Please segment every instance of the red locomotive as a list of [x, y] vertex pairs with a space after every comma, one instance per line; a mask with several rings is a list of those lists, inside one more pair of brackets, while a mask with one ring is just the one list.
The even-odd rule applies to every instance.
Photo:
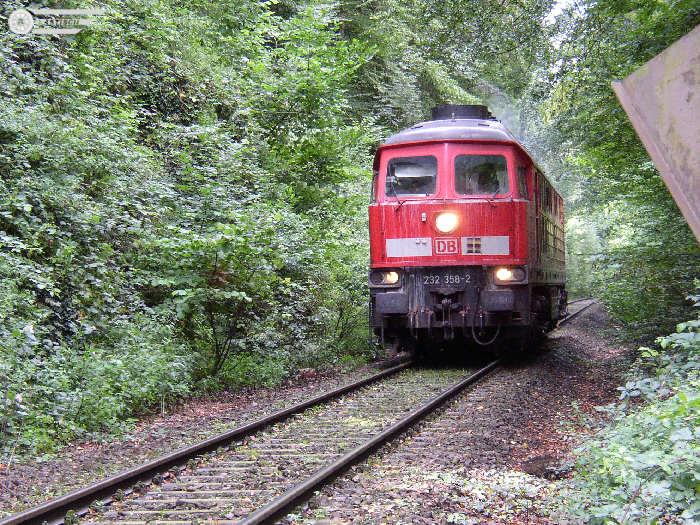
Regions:
[[537, 334], [553, 328], [566, 310], [563, 200], [515, 137], [482, 106], [451, 105], [434, 108], [431, 121], [419, 123], [390, 137], [379, 148], [375, 156], [372, 196], [369, 212], [371, 262], [369, 276], [371, 325], [390, 352], [414, 351], [422, 341], [461, 340], [494, 347], [503, 342], [523, 348]]

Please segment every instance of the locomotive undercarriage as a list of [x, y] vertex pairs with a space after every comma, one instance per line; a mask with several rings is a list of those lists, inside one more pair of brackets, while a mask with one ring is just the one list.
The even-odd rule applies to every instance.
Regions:
[[566, 307], [566, 298], [563, 287], [532, 285], [525, 280], [519, 283], [505, 284], [494, 282], [493, 268], [482, 266], [460, 267], [414, 267], [401, 270], [399, 281], [392, 286], [371, 287], [370, 320], [372, 328], [390, 354], [405, 351], [412, 351], [423, 342], [434, 342], [464, 340], [483, 346], [492, 346], [497, 343], [507, 343], [520, 349], [530, 345], [534, 338], [552, 329], [563, 315]]

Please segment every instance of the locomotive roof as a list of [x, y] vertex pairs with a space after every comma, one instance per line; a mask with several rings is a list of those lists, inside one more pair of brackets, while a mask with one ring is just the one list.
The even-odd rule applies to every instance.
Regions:
[[454, 139], [468, 139], [506, 141], [518, 142], [516, 138], [500, 122], [490, 119], [451, 119], [449, 120], [433, 120], [418, 123], [387, 138], [383, 145], [388, 145], [418, 141], [436, 141]]
[[379, 148], [375, 160], [375, 169], [379, 152], [383, 146], [390, 146], [413, 142], [428, 141], [457, 140], [483, 140], [515, 143], [540, 171], [544, 173], [532, 156], [510, 131], [500, 122], [492, 118], [488, 119], [470, 118], [456, 118], [454, 119], [439, 119], [421, 122], [388, 137]]

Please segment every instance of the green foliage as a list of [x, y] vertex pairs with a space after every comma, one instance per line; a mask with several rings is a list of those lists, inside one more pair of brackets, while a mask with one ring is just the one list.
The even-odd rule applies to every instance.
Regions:
[[[675, 333], [658, 339], [656, 348], [642, 348], [638, 367], [648, 371], [645, 375], [637, 369], [626, 384], [619, 388], [621, 403], [607, 408], [614, 416], [614, 424], [600, 433], [579, 451], [575, 488], [579, 494], [573, 507], [580, 516], [593, 523], [658, 523], [664, 516], [677, 516], [685, 523], [696, 523], [700, 518], [700, 411], [700, 317], [678, 325]], [[691, 297], [700, 308], [700, 295]], [[584, 497], [585, 506], [580, 506], [580, 495]], [[637, 400], [643, 400], [644, 406], [638, 406]]]
[[294, 365], [286, 358], [289, 356], [267, 356], [263, 357], [259, 355], [245, 353], [237, 355], [237, 359], [227, 360], [221, 373], [222, 378], [227, 384], [239, 387], [249, 387], [262, 385], [269, 386], [273, 386], [278, 384], [286, 377]]
[[532, 141], [566, 194], [569, 217], [576, 216], [578, 224], [568, 232], [571, 289], [586, 290], [604, 301], [613, 315], [627, 324], [632, 335], [650, 337], [673, 329], [674, 324], [691, 314], [683, 300], [686, 285], [697, 275], [700, 261], [700, 249], [611, 89], [610, 81], [625, 77], [700, 23], [700, 13], [694, 0], [671, 2], [619, 2], [611, 0], [594, 0], [566, 8], [557, 21], [557, 49], [551, 56], [550, 79], [532, 86], [532, 96], [540, 105], [542, 120], [533, 122]]
[[[615, 317], [626, 326], [626, 338], [635, 337], [650, 340], [661, 331], [672, 329], [675, 322], [688, 315], [688, 305], [684, 298], [683, 289], [698, 275], [697, 250], [694, 239], [677, 237], [666, 233], [688, 229], [679, 213], [661, 216], [653, 204], [635, 205], [616, 202], [599, 211], [569, 217], [567, 237], [569, 292], [578, 295], [592, 295], [602, 300]], [[601, 224], [605, 224], [605, 236], [600, 235]]]
[[163, 405], [189, 393], [188, 379], [191, 366], [189, 359], [169, 333], [154, 320], [135, 318], [127, 324], [115, 323], [108, 336], [112, 343], [109, 347], [90, 346], [76, 349], [46, 341], [39, 341], [32, 325], [28, 324], [20, 331], [4, 334], [0, 348], [3, 358], [0, 362], [0, 380], [3, 396], [0, 400], [0, 435], [4, 447], [30, 448], [39, 451], [50, 451], [59, 443], [71, 438], [84, 438], [95, 434], [121, 430], [132, 414], [156, 405]]
[[152, 269], [149, 294], [154, 298], [170, 296], [158, 307], [166, 312], [174, 311], [178, 329], [184, 340], [189, 341], [193, 352], [211, 353], [202, 365], [202, 375], [216, 375], [235, 348], [244, 344], [253, 325], [260, 322], [264, 312], [269, 308], [272, 291], [280, 287], [276, 271], [282, 264], [277, 245], [272, 243], [274, 228], [240, 216], [234, 224], [219, 225], [211, 232], [200, 234], [187, 230], [176, 231], [172, 237], [162, 237], [149, 244], [144, 243], [140, 250], [149, 257]]
[[[371, 119], [351, 117], [346, 89], [369, 54], [368, 46], [339, 36], [337, 19], [327, 7], [301, 7], [279, 17], [274, 2], [190, 2], [187, 8], [166, 0], [107, 2], [108, 14], [95, 26], [72, 39], [4, 34], [0, 38], [0, 172], [0, 287], [0, 332], [2, 383], [7, 391], [2, 415], [3, 448], [47, 449], [90, 432], [118, 429], [128, 418], [203, 387], [212, 388], [278, 380], [303, 362], [321, 366], [347, 353], [367, 353], [362, 292], [349, 296], [341, 313], [332, 304], [351, 280], [355, 289], [365, 280], [363, 237], [354, 234], [365, 226], [359, 198], [368, 179], [369, 147], [379, 134]], [[235, 368], [233, 357], [253, 355], [259, 367], [277, 371], [242, 379], [221, 371]], [[20, 5], [16, 2], [3, 5], [3, 15]], [[290, 359], [301, 346], [303, 359]]]
[[479, 103], [484, 101], [496, 90], [502, 90], [512, 96], [518, 96], [531, 79], [533, 71], [547, 52], [547, 33], [542, 30], [542, 23], [552, 3], [548, 0], [529, 0], [521, 2], [502, 2], [498, 0], [444, 0], [439, 2], [420, 0], [342, 0], [338, 10], [343, 20], [343, 32], [353, 38], [373, 43], [373, 57], [360, 68], [360, 76], [353, 86], [354, 104], [367, 114], [376, 115], [381, 122], [393, 127], [412, 124], [425, 118], [435, 104], [454, 103]]
[[[190, 392], [277, 382], [300, 367], [361, 361], [371, 355], [366, 326], [367, 200], [373, 146], [393, 128], [423, 118], [435, 102], [477, 102], [481, 79], [518, 78], [507, 90], [516, 92], [546, 39], [537, 29], [549, 3], [534, 0], [506, 6], [495, 0], [483, 11], [473, 2], [343, 1], [336, 3], [176, 0], [104, 1], [107, 12], [95, 25], [72, 38], [0, 35], [0, 334], [2, 381], [8, 393], [2, 410], [3, 448], [48, 449], [93, 432], [118, 429], [128, 418]], [[2, 16], [23, 5], [14, 0], [2, 4]], [[60, 7], [85, 7], [84, 3], [69, 2]], [[528, 46], [512, 47], [528, 37]]]
[[591, 270], [591, 259], [601, 252], [602, 244], [593, 225], [586, 218], [573, 215], [566, 218], [566, 252], [567, 290], [570, 298], [587, 297], [592, 296], [593, 283], [596, 276]]

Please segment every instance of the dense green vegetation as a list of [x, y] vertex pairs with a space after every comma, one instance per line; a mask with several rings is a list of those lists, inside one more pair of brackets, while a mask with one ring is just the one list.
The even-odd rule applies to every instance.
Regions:
[[[343, 2], [334, 4], [233, 0], [221, 2], [160, 0], [104, 2], [109, 12], [97, 26], [70, 39], [4, 33], [0, 42], [3, 67], [0, 73], [0, 167], [2, 178], [0, 211], [2, 299], [0, 380], [3, 384], [2, 431], [4, 447], [47, 450], [74, 438], [118, 429], [136, 413], [203, 390], [276, 382], [297, 368], [368, 356], [364, 284], [367, 258], [365, 213], [373, 145], [393, 129], [422, 118], [434, 103], [470, 99], [479, 79], [497, 71], [519, 79], [538, 59], [532, 48], [525, 48], [519, 61], [489, 59], [491, 51], [513, 46], [504, 34], [536, 33], [548, 4], [534, 2], [482, 14], [464, 18], [475, 30], [485, 25], [499, 28], [466, 55], [458, 44], [472, 41], [439, 20], [465, 17], [456, 3]], [[21, 2], [4, 4], [5, 15]]]
[[[50, 451], [72, 439], [118, 431], [139, 413], [161, 407], [187, 395], [250, 384], [275, 384], [298, 368], [367, 359], [375, 350], [368, 344], [364, 285], [367, 256], [365, 214], [373, 146], [393, 130], [422, 119], [435, 103], [487, 102], [533, 152], [567, 199], [569, 283], [572, 294], [599, 296], [633, 336], [652, 338], [692, 315], [685, 297], [698, 270], [698, 247], [610, 89], [610, 80], [625, 76], [700, 23], [698, 1], [587, 1], [567, 9], [554, 21], [546, 21], [552, 1], [448, 0], [342, 0], [335, 2], [224, 0], [112, 0], [91, 3], [109, 9], [97, 25], [72, 38], [0, 34], [0, 450]], [[608, 438], [611, 448], [625, 438], [645, 447], [639, 425], [668, 420], [667, 414], [697, 395], [697, 385], [680, 373], [671, 389], [675, 397], [657, 398], [646, 412], [628, 413]], [[614, 484], [601, 469], [590, 467], [585, 478], [601, 499]], [[691, 357], [664, 362], [664, 370], [685, 366]], [[678, 348], [669, 342], [654, 358], [665, 359]], [[3, 17], [24, 2], [9, 0], [0, 9]], [[84, 7], [92, 2], [64, 1], [59, 7]], [[698, 467], [678, 460], [671, 470]], [[604, 467], [619, 474], [619, 463]], [[681, 478], [669, 473], [669, 484]]]
[[[671, 2], [624, 2], [606, 1], [585, 3], [585, 8], [572, 8], [561, 17], [562, 39], [554, 64], [554, 84], [544, 104], [547, 126], [565, 149], [550, 149], [562, 154], [567, 173], [561, 177], [562, 186], [568, 194], [571, 209], [570, 220], [579, 221], [570, 227], [571, 238], [568, 247], [571, 257], [590, 267], [591, 282], [573, 280], [573, 291], [582, 293], [589, 288], [608, 305], [612, 312], [638, 334], [654, 336], [671, 331], [675, 324], [690, 315], [685, 297], [689, 292], [700, 265], [698, 245], [636, 135], [610, 87], [611, 79], [623, 78], [700, 23], [700, 7], [696, 0], [683, 0]], [[585, 238], [590, 228], [596, 232], [603, 245]]]
[[378, 138], [372, 118], [354, 119], [348, 116], [348, 87], [369, 56], [369, 45], [340, 37], [337, 19], [323, 8], [294, 8], [255, 2], [192, 2], [186, 10], [175, 1], [115, 2], [99, 28], [82, 33], [72, 40], [3, 34], [0, 119], [2, 187], [0, 226], [2, 230], [2, 380], [7, 393], [3, 416], [3, 441], [41, 450], [96, 431], [116, 429], [133, 414], [192, 392], [229, 385], [273, 383], [296, 367], [367, 354], [362, 294], [356, 283], [364, 273], [362, 206], [369, 146]]
[[[654, 347], [643, 347], [637, 365], [629, 374], [630, 380], [619, 389], [621, 402], [606, 408], [613, 418], [613, 424], [580, 449], [571, 507], [583, 518], [604, 523], [657, 523], [668, 515], [680, 516], [684, 523], [697, 523], [700, 518], [700, 503], [698, 499], [700, 472], [700, 456], [698, 452], [698, 429], [700, 425], [700, 316], [693, 320], [679, 324], [673, 334], [658, 338]], [[700, 308], [700, 294], [689, 297]], [[644, 402], [640, 409], [638, 401]]]

